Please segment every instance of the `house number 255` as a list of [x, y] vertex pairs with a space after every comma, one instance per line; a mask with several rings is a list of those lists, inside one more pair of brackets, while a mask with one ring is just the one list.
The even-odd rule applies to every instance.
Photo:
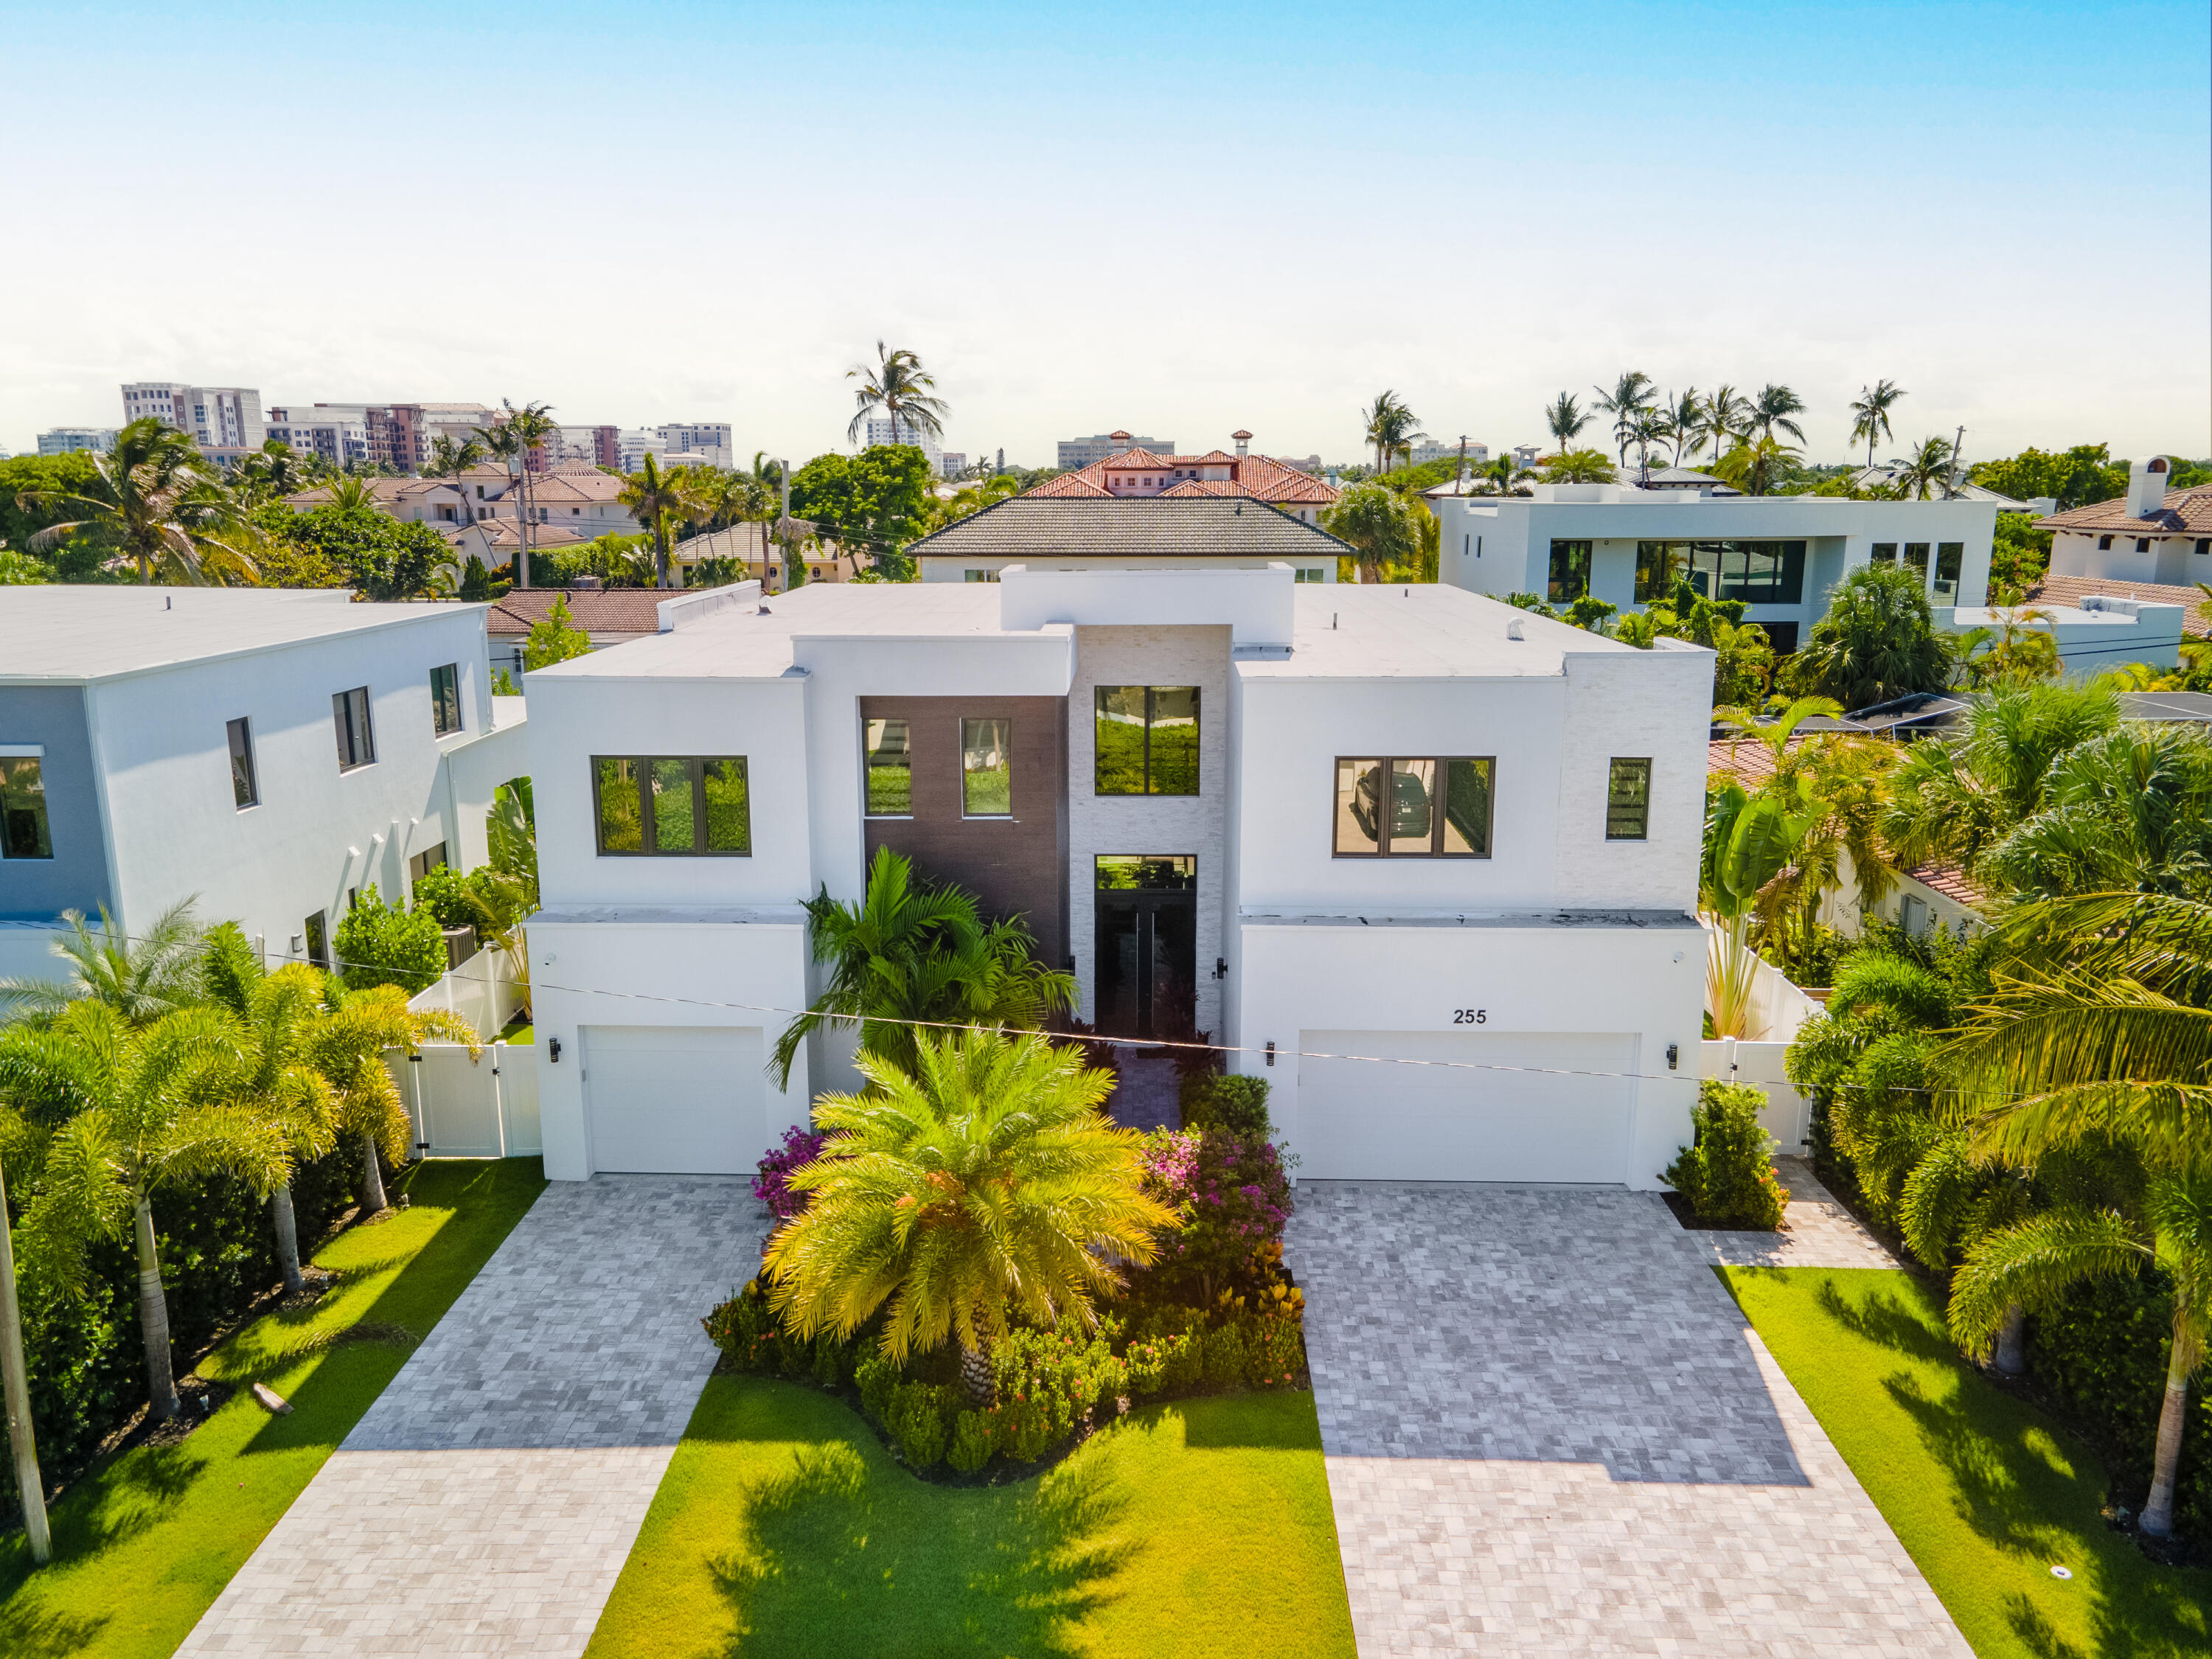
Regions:
[[1452, 1024], [1460, 1025], [1480, 1024], [1486, 1024], [1486, 1009], [1474, 1008], [1461, 1008], [1453, 1011]]

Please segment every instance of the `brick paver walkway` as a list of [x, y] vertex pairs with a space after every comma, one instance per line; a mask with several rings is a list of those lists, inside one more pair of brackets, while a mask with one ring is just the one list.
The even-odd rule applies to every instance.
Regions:
[[763, 1224], [743, 1181], [602, 1176], [584, 1182], [551, 1185], [194, 1628], [179, 1655], [580, 1655], [716, 1358], [698, 1324], [705, 1310], [756, 1272]]
[[1353, 1620], [1363, 1659], [1439, 1650], [1507, 1655], [1922, 1656], [1969, 1659], [1956, 1627], [1712, 1273], [1705, 1250], [1654, 1195], [1610, 1189], [1303, 1182], [1287, 1254], [1306, 1291], [1308, 1349]]
[[1806, 1158], [1788, 1156], [1774, 1159], [1775, 1170], [1790, 1195], [1781, 1232], [1701, 1231], [1693, 1235], [1713, 1263], [1720, 1265], [1790, 1267], [1863, 1267], [1894, 1269], [1900, 1264], [1815, 1177]]

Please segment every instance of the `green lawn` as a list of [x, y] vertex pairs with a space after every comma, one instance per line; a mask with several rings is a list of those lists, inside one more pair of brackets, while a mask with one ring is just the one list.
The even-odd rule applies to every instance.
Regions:
[[1200, 1399], [1140, 1410], [1036, 1480], [998, 1488], [950, 1489], [922, 1483], [896, 1464], [859, 1418], [839, 1400], [791, 1382], [720, 1376], [710, 1381], [587, 1650], [590, 1659], [726, 1655], [936, 1659], [940, 1656], [1352, 1656], [1349, 1614], [1311, 1396], [1296, 1392]]
[[534, 1026], [530, 1021], [519, 1018], [498, 1034], [498, 1040], [514, 1045], [529, 1045], [534, 1043]]
[[[2106, 1476], [2096, 1459], [2038, 1412], [1996, 1389], [1959, 1359], [1947, 1336], [1936, 1293], [1905, 1273], [1879, 1269], [1721, 1269], [1739, 1304], [1982, 1659], [2106, 1659], [2212, 1653], [2212, 1571], [2158, 1569], [2100, 1518]], [[2053, 1564], [2071, 1569], [2070, 1582], [2051, 1577]]]
[[406, 1188], [411, 1206], [373, 1226], [347, 1230], [314, 1259], [344, 1277], [313, 1310], [265, 1317], [240, 1331], [198, 1367], [205, 1377], [267, 1382], [295, 1406], [290, 1416], [270, 1417], [244, 1388], [179, 1446], [128, 1452], [76, 1486], [53, 1510], [54, 1561], [34, 1573], [20, 1533], [0, 1543], [0, 1652], [13, 1659], [78, 1654], [108, 1659], [169, 1655], [404, 1362], [408, 1348], [397, 1341], [331, 1341], [366, 1322], [427, 1335], [544, 1187], [539, 1158], [434, 1162], [418, 1167]]

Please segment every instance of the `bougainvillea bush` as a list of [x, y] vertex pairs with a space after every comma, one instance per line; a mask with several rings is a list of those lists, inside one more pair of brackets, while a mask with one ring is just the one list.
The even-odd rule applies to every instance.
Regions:
[[805, 1210], [807, 1195], [792, 1190], [787, 1181], [791, 1172], [816, 1158], [825, 1138], [804, 1126], [794, 1126], [787, 1129], [781, 1143], [762, 1158], [751, 1188], [756, 1197], [770, 1209], [779, 1222], [789, 1219]]
[[1161, 1242], [1160, 1258], [1152, 1274], [1198, 1292], [1202, 1305], [1211, 1306], [1224, 1291], [1273, 1283], [1279, 1276], [1279, 1242], [1294, 1205], [1290, 1181], [1274, 1146], [1265, 1140], [1242, 1139], [1220, 1131], [1159, 1131], [1148, 1137], [1143, 1156], [1150, 1188], [1182, 1218], [1182, 1228]]

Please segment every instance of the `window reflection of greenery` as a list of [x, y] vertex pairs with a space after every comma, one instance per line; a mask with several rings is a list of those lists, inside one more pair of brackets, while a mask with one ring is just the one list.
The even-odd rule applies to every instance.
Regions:
[[1099, 686], [1096, 691], [1095, 793], [1102, 794], [1196, 795], [1199, 792], [1199, 688], [1189, 687]]
[[1195, 886], [1195, 858], [1189, 855], [1097, 855], [1095, 860], [1095, 884], [1101, 890], [1185, 890]]
[[604, 853], [635, 853], [642, 850], [642, 816], [635, 763], [626, 758], [602, 757], [599, 762], [599, 850]]
[[911, 816], [911, 755], [908, 722], [902, 719], [881, 719], [866, 721], [867, 811], [870, 816]]
[[655, 850], [665, 853], [689, 853], [696, 847], [691, 763], [684, 758], [654, 758], [650, 763]]
[[702, 761], [702, 781], [706, 815], [706, 850], [711, 853], [750, 854], [749, 793], [746, 761], [741, 757]]
[[1651, 763], [1648, 758], [1614, 758], [1610, 766], [1607, 832], [1607, 840], [1643, 840], [1647, 838], [1649, 790]]
[[963, 720], [963, 812], [969, 817], [1011, 816], [1010, 720], [993, 719]]
[[1490, 852], [1493, 760], [1482, 757], [1454, 759], [1448, 762], [1443, 853], [1487, 857]]

